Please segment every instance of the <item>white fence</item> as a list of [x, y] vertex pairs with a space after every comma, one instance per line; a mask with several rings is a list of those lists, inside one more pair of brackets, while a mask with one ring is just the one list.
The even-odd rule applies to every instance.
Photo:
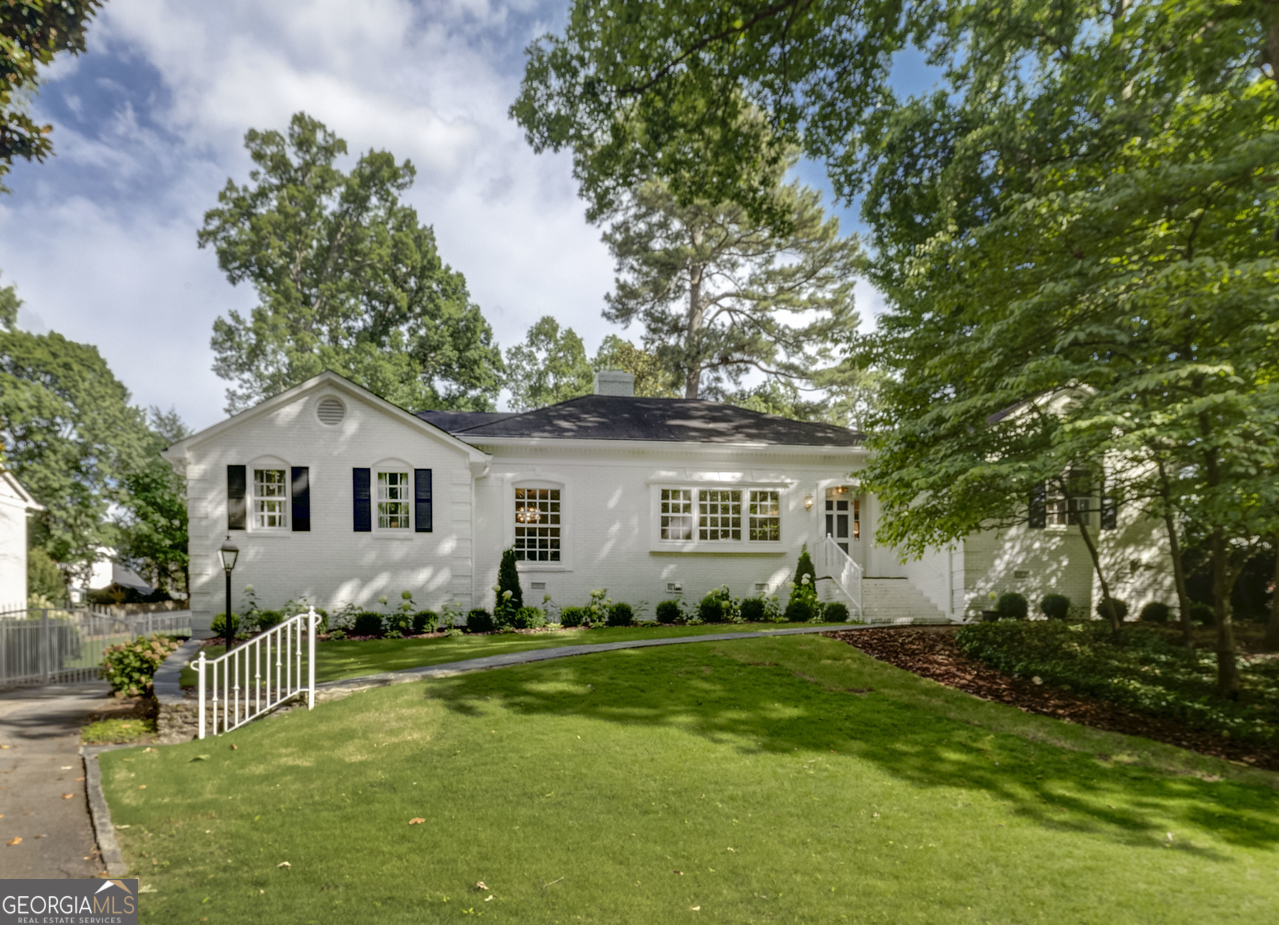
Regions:
[[305, 695], [308, 710], [314, 706], [315, 676], [315, 646], [319, 617], [313, 609], [290, 619], [213, 659], [206, 659], [202, 651], [196, 662], [198, 682], [198, 738], [228, 732], [258, 717], [293, 698]]
[[863, 616], [862, 591], [863, 568], [843, 550], [832, 536], [828, 535], [817, 545], [818, 561], [814, 564], [819, 578], [829, 577], [840, 590], [849, 598], [856, 612], [855, 617], [861, 620]]
[[17, 607], [0, 612], [0, 689], [6, 688], [92, 681], [100, 677], [103, 654], [107, 647], [154, 634], [190, 635], [190, 611], [180, 611], [122, 616], [90, 610]]

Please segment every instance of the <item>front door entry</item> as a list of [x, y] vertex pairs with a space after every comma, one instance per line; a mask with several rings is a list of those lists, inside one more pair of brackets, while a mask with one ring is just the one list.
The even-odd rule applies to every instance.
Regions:
[[853, 497], [851, 488], [846, 485], [826, 489], [825, 508], [826, 523], [825, 528], [826, 535], [834, 537], [844, 553], [850, 554], [849, 540], [860, 540], [860, 500]]

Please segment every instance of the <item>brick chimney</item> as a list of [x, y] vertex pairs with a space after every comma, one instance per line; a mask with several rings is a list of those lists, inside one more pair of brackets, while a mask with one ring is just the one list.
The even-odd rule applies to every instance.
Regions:
[[634, 397], [634, 374], [618, 370], [602, 370], [596, 372], [594, 378], [594, 394], [603, 396]]

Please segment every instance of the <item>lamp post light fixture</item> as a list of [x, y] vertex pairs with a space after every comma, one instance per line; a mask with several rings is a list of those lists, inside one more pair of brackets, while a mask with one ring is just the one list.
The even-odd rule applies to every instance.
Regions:
[[232, 572], [236, 564], [239, 550], [231, 541], [229, 534], [226, 540], [219, 549], [219, 553], [225, 573], [225, 597], [224, 628], [225, 648], [228, 653], [234, 645], [235, 629], [232, 608]]

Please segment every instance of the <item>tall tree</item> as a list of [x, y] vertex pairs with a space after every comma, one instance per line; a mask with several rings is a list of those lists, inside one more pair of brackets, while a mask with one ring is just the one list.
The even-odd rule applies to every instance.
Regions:
[[156, 588], [185, 592], [189, 590], [188, 517], [185, 480], [159, 454], [164, 448], [190, 435], [190, 431], [175, 410], [165, 412], [153, 406], [148, 413], [150, 433], [143, 459], [124, 478], [127, 501], [121, 520], [122, 534], [118, 553]]
[[247, 319], [236, 311], [214, 322], [215, 373], [234, 383], [227, 391], [227, 412], [236, 412], [330, 368], [397, 404], [414, 410], [426, 407], [489, 410], [500, 385], [502, 362], [488, 323], [469, 295], [464, 277], [440, 259], [434, 233], [400, 197], [413, 183], [415, 168], [384, 151], [369, 150], [346, 174], [335, 165], [347, 150], [346, 143], [317, 121], [302, 113], [294, 115], [287, 133], [249, 131], [244, 142], [256, 167], [245, 186], [229, 180], [198, 236], [199, 246], [216, 248], [219, 265], [233, 285], [248, 281], [260, 300]]
[[783, 234], [753, 219], [743, 206], [696, 201], [682, 206], [664, 181], [642, 183], [615, 214], [604, 238], [615, 258], [618, 274], [614, 292], [606, 297], [605, 319], [625, 325], [642, 324], [644, 342], [668, 371], [683, 381], [684, 398], [722, 396], [755, 369], [774, 379], [807, 380], [815, 368], [830, 364], [830, 340], [856, 323], [852, 293], [859, 256], [856, 240], [840, 236], [837, 219], [825, 216], [816, 192], [797, 183], [783, 184], [776, 173], [769, 201], [787, 225]]
[[0, 12], [0, 177], [7, 173], [15, 157], [40, 161], [52, 154], [51, 125], [39, 125], [29, 116], [29, 100], [37, 85], [40, 67], [49, 64], [59, 52], [75, 55], [85, 51], [85, 33], [90, 19], [102, 5], [100, 0], [9, 0]]
[[631, 373], [634, 377], [634, 394], [638, 397], [674, 398], [679, 396], [682, 385], [661, 363], [656, 355], [615, 334], [609, 334], [604, 339], [591, 364], [594, 370], [618, 370]]
[[544, 316], [529, 328], [525, 343], [506, 350], [507, 382], [511, 395], [510, 407], [515, 411], [524, 411], [542, 407], [590, 393], [592, 388], [592, 372], [582, 340], [570, 327], [562, 328], [552, 316]]

